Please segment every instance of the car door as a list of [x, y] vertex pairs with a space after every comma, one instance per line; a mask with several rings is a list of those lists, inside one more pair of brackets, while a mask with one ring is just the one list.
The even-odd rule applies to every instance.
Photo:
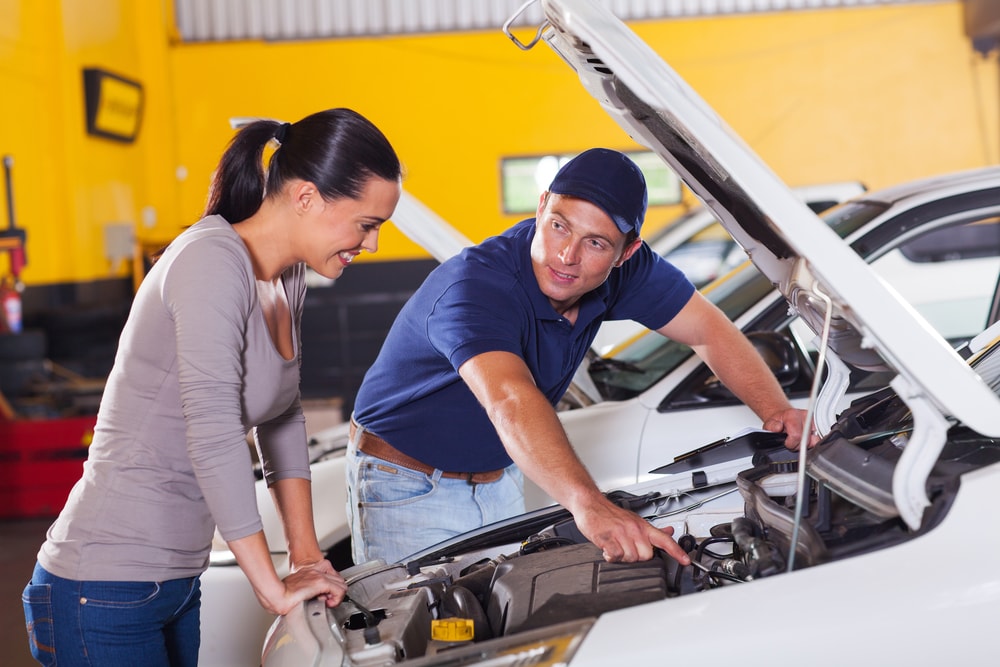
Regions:
[[[993, 206], [981, 209], [959, 198], [950, 198], [948, 205], [921, 206], [907, 209], [874, 224], [874, 228], [851, 245], [868, 260], [877, 274], [908, 301], [927, 321], [956, 347], [996, 321], [1000, 307], [1000, 220]], [[760, 419], [723, 387], [705, 365], [692, 358], [686, 368], [686, 375], [665, 394], [643, 424], [637, 459], [637, 479], [642, 481], [650, 470], [669, 462], [674, 456], [730, 435], [741, 428], [760, 426]], [[784, 299], [775, 299], [742, 322], [743, 332], [777, 332], [786, 340], [797, 363], [798, 375], [793, 379], [786, 378], [781, 382], [793, 406], [806, 408], [819, 356], [811, 330], [789, 312]], [[851, 369], [847, 395], [838, 403], [841, 410], [853, 399], [885, 386], [892, 374]], [[981, 192], [968, 196], [978, 198]]]

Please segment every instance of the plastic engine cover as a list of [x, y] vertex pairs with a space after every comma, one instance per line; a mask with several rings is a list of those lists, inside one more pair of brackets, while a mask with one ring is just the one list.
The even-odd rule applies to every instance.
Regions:
[[494, 574], [487, 612], [491, 630], [498, 636], [581, 618], [597, 616], [605, 612], [663, 599], [667, 596], [667, 566], [661, 558], [638, 563], [608, 563], [603, 558], [602, 551], [589, 542], [526, 555], [501, 563]]

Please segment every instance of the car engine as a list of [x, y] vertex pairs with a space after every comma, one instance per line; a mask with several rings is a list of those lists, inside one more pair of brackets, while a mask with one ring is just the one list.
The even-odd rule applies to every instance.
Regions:
[[[911, 531], [895, 513], [882, 511], [877, 502], [866, 508], [836, 493], [813, 477], [798, 475], [796, 455], [782, 448], [755, 452], [751, 462], [729, 482], [710, 483], [699, 469], [633, 488], [637, 493], [609, 492], [608, 499], [642, 516], [658, 529], [670, 527], [677, 542], [689, 555], [693, 564], [686, 566], [660, 551], [651, 560], [635, 563], [607, 563], [601, 551], [580, 534], [569, 512], [555, 506], [471, 533], [416, 555], [411, 562], [390, 565], [377, 561], [345, 569], [349, 595], [340, 606], [328, 610], [322, 603], [309, 603], [305, 621], [310, 637], [295, 636], [287, 629], [270, 636], [266, 666], [302, 664], [357, 666], [472, 664], [525, 645], [535, 652], [543, 639], [566, 628], [563, 645], [581, 639], [599, 616], [617, 610], [735, 586], [896, 545], [930, 531], [949, 511], [961, 474], [999, 460], [998, 443], [960, 428], [954, 430], [927, 484], [932, 501], [920, 530]], [[840, 430], [824, 443], [825, 456], [843, 459], [865, 470], [873, 489], [887, 484], [906, 438], [905, 431], [882, 431], [860, 437], [850, 421], [841, 421]], [[891, 409], [892, 403], [874, 400], [856, 420]], [[283, 659], [280, 653], [314, 646], [310, 659]], [[539, 662], [507, 660], [490, 664], [559, 664], [559, 658]], [[804, 503], [797, 503], [800, 485], [805, 486]], [[864, 479], [856, 470], [851, 479]]]
[[[650, 520], [657, 527], [673, 526], [678, 543], [690, 554], [692, 566], [685, 566], [659, 550], [651, 560], [635, 563], [607, 563], [600, 549], [585, 540], [564, 509], [552, 524], [502, 545], [480, 544], [434, 552], [408, 564], [371, 563], [344, 571], [350, 585], [348, 601], [327, 612], [330, 628], [343, 650], [345, 664], [362, 666], [395, 664], [501, 638], [600, 616], [618, 609], [744, 583], [783, 572], [788, 567], [785, 550], [790, 542], [780, 527], [791, 515], [787, 497], [794, 492], [796, 475], [788, 463], [765, 462], [741, 474], [738, 483], [700, 489], [673, 498], [654, 493], [639, 497], [620, 493], [613, 499]], [[821, 539], [806, 530], [796, 553], [803, 567], [829, 556]], [[779, 529], [766, 527], [762, 514]]]

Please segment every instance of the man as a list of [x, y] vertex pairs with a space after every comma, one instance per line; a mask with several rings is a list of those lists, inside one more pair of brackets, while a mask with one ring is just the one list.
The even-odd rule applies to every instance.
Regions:
[[607, 500], [575, 454], [555, 410], [604, 319], [633, 319], [669, 338], [691, 345], [726, 385], [762, 419], [766, 430], [786, 433], [788, 447], [797, 448], [804, 426], [804, 412], [792, 408], [771, 372], [741, 332], [674, 267], [650, 250], [638, 237], [648, 201], [641, 170], [622, 153], [592, 148], [565, 164], [540, 199], [537, 215], [449, 260], [433, 271], [399, 314], [357, 395], [348, 460], [348, 512], [351, 519], [355, 563], [379, 557], [391, 563], [453, 535], [523, 512], [523, 473], [572, 513], [582, 534], [603, 550], [606, 560], [630, 562], [652, 558], [653, 548], [662, 548], [686, 565], [690, 560], [669, 535]]

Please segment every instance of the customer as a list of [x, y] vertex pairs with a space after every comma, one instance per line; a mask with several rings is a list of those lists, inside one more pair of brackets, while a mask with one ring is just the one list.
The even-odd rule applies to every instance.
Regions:
[[[262, 607], [282, 615], [304, 600], [319, 596], [331, 607], [341, 602], [347, 586], [319, 549], [313, 523], [305, 427], [299, 398], [300, 330], [307, 267], [328, 278], [337, 278], [361, 251], [376, 252], [379, 226], [392, 215], [400, 194], [401, 165], [393, 149], [378, 128], [350, 109], [317, 112], [293, 124], [259, 120], [239, 131], [224, 154], [213, 179], [205, 217], [178, 236], [161, 254], [137, 292], [102, 400], [87, 463], [62, 512], [50, 528], [23, 598], [32, 653], [43, 665], [196, 665], [199, 648], [199, 577], [206, 567], [216, 524], [245, 573]], [[247, 433], [251, 429], [285, 530], [291, 574], [281, 580], [275, 572], [257, 508]], [[264, 170], [263, 151], [273, 138], [278, 145]]]
[[764, 422], [764, 429], [786, 433], [788, 446], [798, 448], [805, 412], [793, 409], [770, 371], [743, 334], [678, 271], [638, 239], [647, 201], [645, 181], [639, 168], [620, 152], [592, 148], [565, 164], [540, 199], [537, 215], [445, 262], [432, 273], [401, 311], [357, 394], [347, 472], [354, 561], [380, 558], [393, 562], [449, 537], [523, 511], [523, 473], [572, 513], [584, 535], [603, 550], [607, 561], [648, 560], [657, 546], [687, 564], [688, 558], [669, 536], [606, 499], [576, 456], [553, 406], [561, 399], [603, 320], [631, 319], [694, 348], [716, 373]]

